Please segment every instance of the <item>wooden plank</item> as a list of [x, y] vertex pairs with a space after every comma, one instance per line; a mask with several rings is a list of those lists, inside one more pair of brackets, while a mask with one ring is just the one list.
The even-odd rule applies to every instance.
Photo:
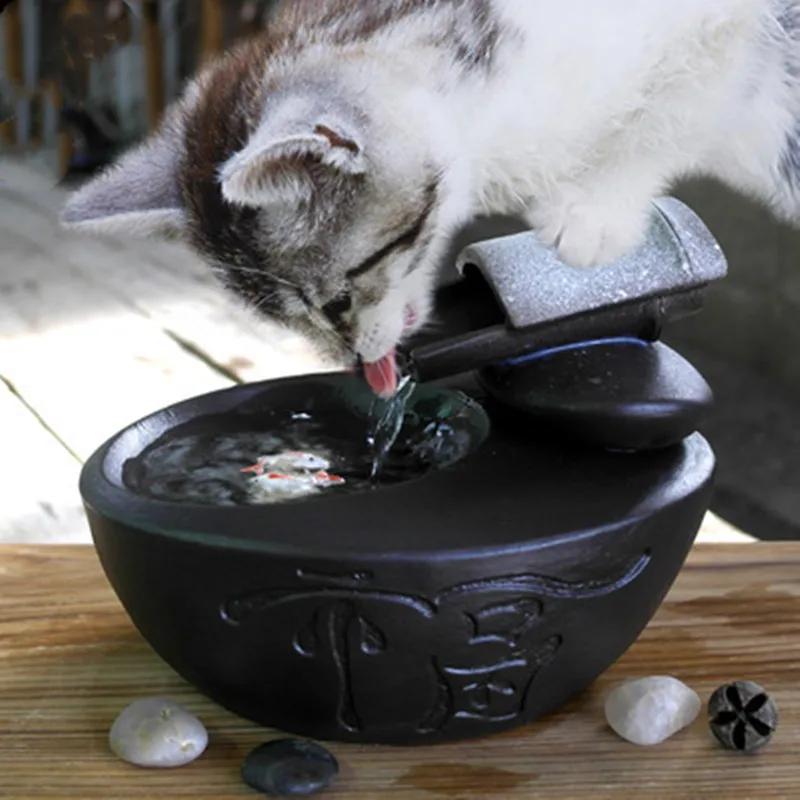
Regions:
[[222, 52], [224, 48], [224, 0], [202, 0], [201, 25], [201, 41], [200, 60], [201, 64], [217, 54]]
[[[70, 273], [54, 276], [51, 262], [45, 255], [26, 253], [24, 277], [6, 285], [0, 299], [0, 373], [9, 380], [79, 457], [85, 458], [111, 434], [145, 414], [186, 397], [231, 385], [230, 381], [190, 355], [144, 317], [129, 310], [112, 295]], [[13, 240], [7, 229], [1, 231], [4, 244]]]
[[89, 0], [67, 0], [64, 12], [65, 19], [71, 16], [80, 16], [78, 15], [86, 16], [90, 15]]
[[40, 77], [39, 68], [41, 60], [40, 46], [41, 34], [40, 30], [41, 24], [41, 17], [40, 0], [17, 0], [21, 13], [21, 21], [23, 68], [23, 81], [26, 88], [30, 93], [38, 90]]
[[181, 41], [179, 15], [179, 5], [173, 2], [166, 2], [158, 5], [160, 27], [162, 32], [162, 37], [164, 68], [162, 73], [165, 99], [168, 104], [177, 98], [181, 87], [180, 70], [181, 55], [180, 48]]
[[159, 15], [158, 4], [152, 0], [146, 0], [141, 4], [142, 18], [142, 41], [145, 62], [146, 104], [147, 109], [148, 129], [153, 130], [159, 122], [164, 109], [163, 60], [163, 47], [159, 22]]
[[[553, 716], [520, 730], [485, 739], [423, 748], [391, 748], [329, 745], [343, 767], [337, 788], [326, 795], [344, 800], [373, 800], [385, 796], [406, 800], [527, 800], [636, 799], [691, 800], [734, 796], [762, 800], [789, 800], [796, 797], [800, 778], [795, 729], [800, 709], [795, 675], [800, 654], [800, 543], [698, 546], [654, 621], [628, 653], [589, 689]], [[60, 798], [225, 798], [253, 796], [239, 780], [239, 764], [251, 747], [277, 735], [220, 709], [178, 678], [137, 635], [108, 586], [90, 547], [0, 547], [0, 755], [1, 795], [21, 800]], [[603, 723], [602, 706], [607, 692], [622, 680], [654, 673], [676, 674], [706, 698], [719, 684], [740, 677], [758, 680], [772, 693], [781, 711], [781, 725], [772, 744], [756, 756], [742, 757], [723, 751], [712, 742], [702, 716], [687, 730], [654, 748], [639, 748], [619, 740]], [[200, 716], [210, 729], [210, 747], [196, 763], [178, 770], [140, 770], [117, 761], [107, 749], [106, 733], [117, 712], [134, 698], [156, 694], [174, 697]]]
[[0, 543], [16, 542], [35, 543], [85, 543], [91, 540], [78, 489], [79, 463], [67, 450], [36, 418], [0, 379], [0, 438], [4, 453], [0, 461], [0, 482], [2, 498], [0, 505]]
[[90, 66], [91, 60], [81, 52], [80, 39], [75, 22], [81, 28], [81, 21], [72, 20], [71, 17], [86, 17], [90, 16], [89, 0], [68, 0], [65, 4], [61, 6], [61, 41], [58, 46], [62, 48], [62, 57], [60, 61], [62, 65], [60, 79], [64, 87], [68, 89], [73, 101], [85, 98], [88, 90], [90, 78]]
[[[17, 87], [21, 85], [23, 80], [23, 61], [21, 13], [19, 0], [14, 0], [5, 8], [3, 17], [4, 53], [4, 66], [6, 80], [13, 86]], [[10, 120], [0, 124], [0, 142], [10, 146], [16, 142], [15, 126], [14, 121]]]
[[5, 76], [8, 81], [16, 85], [22, 84], [24, 76], [22, 22], [22, 16], [20, 0], [13, 0], [4, 10], [3, 25], [4, 33]]
[[74, 151], [74, 147], [72, 137], [68, 131], [60, 124], [59, 119], [64, 106], [64, 96], [62, 87], [57, 79], [50, 79], [47, 84], [47, 93], [56, 122], [55, 126], [56, 150], [56, 176], [58, 180], [63, 179], [67, 174]]

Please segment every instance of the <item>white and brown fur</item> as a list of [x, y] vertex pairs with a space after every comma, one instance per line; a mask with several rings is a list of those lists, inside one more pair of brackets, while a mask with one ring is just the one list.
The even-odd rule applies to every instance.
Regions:
[[71, 197], [63, 216], [65, 224], [90, 230], [180, 234], [207, 259], [226, 285], [258, 310], [312, 337], [321, 350], [338, 358], [376, 361], [428, 320], [436, 266], [454, 229], [478, 213], [521, 213], [569, 265], [588, 266], [613, 260], [641, 241], [651, 201], [683, 176], [708, 174], [768, 203], [779, 215], [796, 220], [800, 211], [800, 0], [310, 0], [289, 0], [262, 36], [243, 44], [202, 71], [167, 114], [159, 130], [110, 171]]

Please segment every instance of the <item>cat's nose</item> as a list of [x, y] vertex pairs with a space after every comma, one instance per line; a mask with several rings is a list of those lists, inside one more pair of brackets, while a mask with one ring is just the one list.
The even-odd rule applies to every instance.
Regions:
[[352, 309], [352, 297], [349, 295], [342, 295], [329, 302], [322, 306], [322, 312], [334, 327], [338, 328], [344, 322], [344, 315]]

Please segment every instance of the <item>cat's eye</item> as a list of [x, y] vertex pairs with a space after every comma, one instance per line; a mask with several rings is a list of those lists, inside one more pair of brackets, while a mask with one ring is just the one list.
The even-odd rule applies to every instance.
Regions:
[[340, 324], [342, 316], [352, 309], [352, 297], [348, 293], [337, 298], [322, 306], [322, 311], [330, 322], [334, 325]]

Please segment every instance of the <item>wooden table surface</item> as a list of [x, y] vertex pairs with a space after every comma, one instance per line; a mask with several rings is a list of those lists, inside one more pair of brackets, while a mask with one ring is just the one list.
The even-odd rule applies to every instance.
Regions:
[[[674, 798], [680, 800], [699, 798], [800, 798], [800, 694], [800, 543], [699, 545], [661, 610], [635, 646], [602, 679], [556, 715], [521, 730], [480, 741], [411, 749], [331, 745], [343, 768], [337, 787], [324, 796], [370, 800], [385, 797], [426, 800], [542, 798]], [[277, 735], [219, 709], [178, 678], [139, 637], [106, 582], [93, 550], [86, 546], [7, 546], [0, 547], [0, 797], [42, 800], [50, 798], [229, 798], [256, 795], [240, 783], [238, 766], [253, 746]], [[702, 715], [693, 726], [657, 748], [639, 748], [619, 740], [605, 726], [602, 710], [604, 696], [623, 679], [662, 673], [676, 675], [697, 690], [704, 701], [720, 683], [739, 678], [756, 680], [773, 693], [783, 716], [774, 741], [761, 753], [749, 756], [723, 752], [710, 738]], [[107, 731], [116, 714], [134, 698], [155, 694], [171, 696], [199, 715], [210, 731], [210, 744], [202, 759], [175, 771], [142, 770], [116, 760], [107, 749]]]

